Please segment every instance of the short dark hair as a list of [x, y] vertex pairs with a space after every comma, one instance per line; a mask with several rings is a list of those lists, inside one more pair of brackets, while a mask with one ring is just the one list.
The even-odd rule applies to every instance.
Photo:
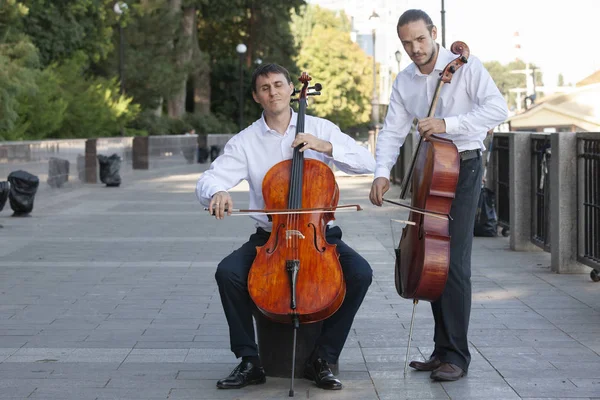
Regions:
[[273, 63], [265, 64], [260, 66], [253, 72], [251, 84], [252, 84], [252, 91], [256, 93], [257, 92], [256, 83], [258, 76], [266, 76], [272, 73], [277, 74], [283, 74], [289, 84], [292, 82], [288, 70], [281, 66], [277, 64]]
[[402, 14], [399, 19], [397, 26], [397, 31], [401, 27], [411, 22], [415, 22], [421, 20], [423, 20], [431, 34], [433, 29], [434, 25], [431, 19], [428, 14], [421, 10], [417, 9], [409, 9]]

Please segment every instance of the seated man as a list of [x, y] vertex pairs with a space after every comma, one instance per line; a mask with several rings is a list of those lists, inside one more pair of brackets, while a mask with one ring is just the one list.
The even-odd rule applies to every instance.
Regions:
[[[338, 129], [336, 125], [324, 119], [309, 116], [305, 117], [305, 133], [296, 133], [297, 115], [289, 105], [294, 89], [287, 69], [275, 64], [266, 64], [259, 67], [252, 76], [253, 98], [264, 110], [260, 119], [233, 137], [224, 148], [224, 152], [198, 180], [196, 191], [198, 199], [220, 220], [233, 209], [233, 200], [227, 191], [246, 179], [250, 187], [249, 209], [264, 209], [265, 203], [262, 194], [263, 179], [268, 170], [277, 163], [292, 158], [293, 148], [301, 144], [305, 157], [319, 160], [328, 164], [332, 162], [342, 171], [356, 174], [373, 173], [375, 162], [370, 152]], [[256, 255], [256, 247], [264, 245], [268, 241], [272, 226], [266, 214], [251, 215], [256, 222], [256, 232], [250, 236], [249, 241], [222, 260], [217, 269], [216, 276], [222, 303], [229, 326], [231, 350], [242, 361], [229, 376], [217, 382], [217, 387], [223, 389], [240, 388], [250, 384], [265, 384], [266, 378], [259, 357], [252, 317], [254, 307], [248, 292], [248, 274]], [[346, 296], [340, 308], [329, 318], [324, 321], [322, 331], [305, 369], [305, 378], [314, 380], [317, 386], [324, 389], [342, 389], [342, 384], [333, 374], [329, 366], [337, 362], [357, 312], [372, 281], [372, 270], [367, 261], [341, 240], [342, 232], [340, 228], [328, 225], [325, 239], [336, 246], [346, 285]]]

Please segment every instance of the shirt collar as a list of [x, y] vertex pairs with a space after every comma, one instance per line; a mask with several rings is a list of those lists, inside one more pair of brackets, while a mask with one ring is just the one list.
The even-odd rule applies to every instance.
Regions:
[[[264, 110], [261, 115], [261, 117], [259, 121], [259, 125], [261, 132], [263, 135], [271, 132], [277, 133], [267, 125], [264, 115]], [[294, 127], [295, 128], [297, 124], [297, 121], [298, 115], [290, 106], [291, 113], [292, 113], [289, 125], [286, 131], [287, 132], [289, 132], [290, 128]]]
[[[441, 46], [440, 45], [437, 58], [436, 63], [432, 72], [433, 73], [435, 71], [442, 72], [445, 68], [456, 56], [448, 50]], [[413, 77], [416, 76], [428, 76], [421, 73], [418, 67], [413, 62], [414, 69], [413, 73]]]

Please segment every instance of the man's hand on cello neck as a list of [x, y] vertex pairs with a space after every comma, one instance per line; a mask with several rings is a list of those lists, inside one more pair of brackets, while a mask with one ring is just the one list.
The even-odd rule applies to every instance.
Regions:
[[446, 133], [446, 125], [444, 119], [440, 119], [431, 117], [427, 117], [422, 119], [418, 120], [418, 131], [421, 136], [427, 139], [433, 134]]
[[321, 153], [325, 154], [330, 157], [332, 156], [333, 146], [329, 141], [322, 140], [315, 136], [308, 133], [298, 133], [295, 138], [294, 142], [292, 144], [292, 149], [299, 145], [304, 144], [304, 145], [300, 150], [302, 153], [306, 150], [311, 149]]

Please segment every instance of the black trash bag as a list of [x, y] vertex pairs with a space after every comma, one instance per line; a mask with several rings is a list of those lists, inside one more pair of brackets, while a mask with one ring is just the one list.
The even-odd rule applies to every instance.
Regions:
[[208, 159], [209, 155], [209, 151], [204, 147], [199, 147], [198, 150], [198, 163], [205, 163]]
[[39, 178], [25, 171], [19, 170], [10, 173], [8, 177], [8, 182], [10, 183], [9, 200], [11, 208], [14, 212], [13, 216], [22, 216], [30, 213], [33, 208], [35, 195], [39, 185]]
[[61, 187], [64, 183], [68, 181], [69, 171], [69, 167], [70, 165], [68, 160], [52, 157], [50, 157], [49, 162], [49, 169], [47, 182], [51, 187], [56, 188]]
[[215, 160], [219, 155], [220, 151], [220, 147], [215, 145], [212, 145], [210, 149], [210, 154], [211, 162], [215, 161]]
[[3, 181], [1, 182], [0, 183], [0, 210], [1, 212], [5, 205], [8, 198], [10, 187], [10, 185], [8, 181]]
[[497, 216], [495, 208], [495, 194], [492, 190], [482, 186], [475, 220], [474, 231], [474, 236], [483, 237], [493, 237], [497, 236]]
[[121, 178], [119, 174], [120, 167], [121, 163], [121, 159], [116, 153], [108, 157], [103, 155], [97, 155], [100, 167], [100, 178], [101, 182], [106, 184], [106, 186], [118, 187], [121, 182]]

